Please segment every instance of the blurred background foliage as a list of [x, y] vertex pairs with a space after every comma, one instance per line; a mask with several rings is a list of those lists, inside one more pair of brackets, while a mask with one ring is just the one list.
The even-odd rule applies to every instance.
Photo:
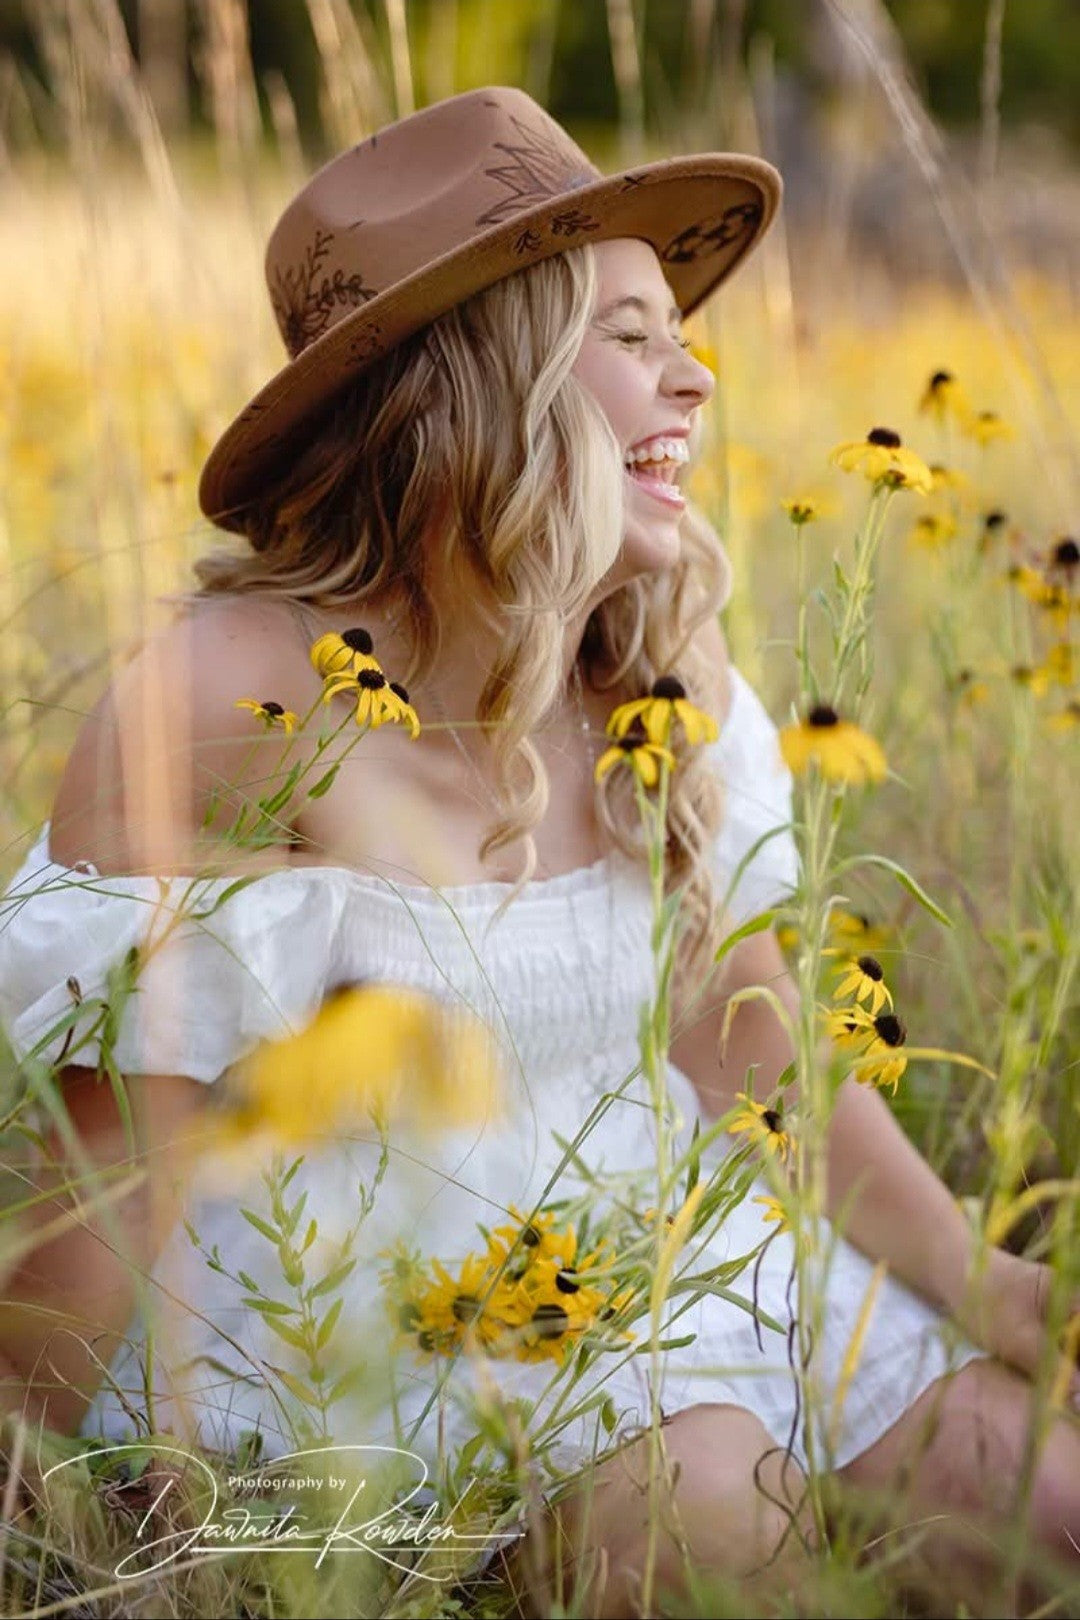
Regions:
[[[604, 0], [411, 0], [399, 8], [413, 54], [415, 91], [420, 104], [498, 76], [528, 89], [560, 120], [584, 126], [613, 122], [620, 110]], [[340, 8], [317, 0], [240, 0], [236, 7], [216, 8], [205, 0], [120, 0], [130, 46], [148, 78], [160, 122], [167, 133], [213, 127], [213, 91], [198, 61], [216, 10], [235, 10], [248, 39], [263, 128], [271, 134], [276, 83], [286, 86], [306, 155], [315, 159], [334, 146], [324, 107], [318, 33]], [[817, 111], [827, 106], [842, 72], [822, 26], [822, 7], [809, 0], [683, 0], [639, 0], [629, 5], [642, 43], [644, 119], [648, 128], [661, 124], [672, 103], [723, 119], [724, 107], [709, 106], [718, 84], [708, 65], [735, 68], [768, 41], [779, 78], [794, 84]], [[1074, 148], [1080, 143], [1080, 7], [1075, 0], [1014, 0], [1000, 8], [1004, 64], [999, 103], [1002, 127]], [[934, 117], [953, 130], [971, 129], [979, 120], [984, 47], [992, 0], [885, 0], [926, 105]], [[4, 54], [4, 138], [13, 145], [57, 137], [49, 104], [55, 73], [37, 27], [44, 13], [66, 9], [52, 0], [0, 0], [0, 49]], [[357, 27], [389, 69], [395, 8], [377, 0], [348, 0]], [[96, 0], [76, 0], [88, 13]]]

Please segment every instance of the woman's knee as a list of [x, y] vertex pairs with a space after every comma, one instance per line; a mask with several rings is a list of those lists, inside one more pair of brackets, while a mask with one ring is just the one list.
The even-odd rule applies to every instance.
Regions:
[[552, 1566], [551, 1542], [545, 1564], [549, 1587], [563, 1600], [572, 1580], [579, 1599], [587, 1589], [588, 1613], [600, 1615], [635, 1613], [650, 1547], [655, 1591], [680, 1591], [692, 1577], [727, 1577], [770, 1589], [792, 1587], [804, 1568], [813, 1537], [802, 1469], [772, 1438], [753, 1414], [738, 1406], [704, 1405], [686, 1409], [662, 1425], [663, 1467], [659, 1490], [650, 1490], [650, 1437], [636, 1439], [598, 1468], [583, 1489], [559, 1511], [557, 1531], [557, 1575]]

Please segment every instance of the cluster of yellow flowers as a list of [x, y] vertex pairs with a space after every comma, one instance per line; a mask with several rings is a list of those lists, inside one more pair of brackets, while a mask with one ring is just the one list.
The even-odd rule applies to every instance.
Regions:
[[671, 674], [655, 680], [648, 696], [617, 707], [607, 721], [606, 731], [614, 740], [597, 761], [594, 779], [599, 782], [617, 764], [629, 765], [647, 789], [657, 786], [661, 762], [674, 769], [676, 761], [668, 746], [674, 725], [677, 720], [690, 747], [717, 740], [720, 731], [714, 718], [691, 703], [681, 682]]
[[586, 1335], [613, 1343], [633, 1338], [617, 1322], [631, 1298], [631, 1290], [616, 1285], [610, 1252], [599, 1247], [584, 1255], [578, 1253], [578, 1235], [573, 1225], [556, 1226], [556, 1211], [539, 1211], [529, 1220], [511, 1206], [514, 1224], [497, 1228], [488, 1236], [485, 1252], [468, 1256], [454, 1272], [401, 1246], [391, 1251], [382, 1277], [388, 1309], [402, 1337], [423, 1356], [452, 1355], [463, 1350], [533, 1362], [549, 1359], [561, 1365]]
[[852, 956], [832, 948], [830, 954], [843, 954], [833, 994], [833, 1007], [822, 1010], [826, 1029], [835, 1046], [853, 1052], [855, 1078], [861, 1082], [890, 1088], [894, 1095], [908, 1060], [901, 1050], [907, 1039], [906, 1027], [894, 1011], [892, 994], [884, 982], [884, 971], [877, 958], [869, 954]]
[[[311, 662], [323, 681], [321, 700], [325, 704], [342, 692], [357, 703], [354, 716], [357, 725], [375, 729], [388, 722], [408, 726], [414, 741], [420, 732], [420, 722], [404, 686], [387, 678], [374, 654], [372, 637], [366, 629], [359, 627], [321, 635], [310, 647]], [[302, 722], [297, 714], [275, 701], [242, 698], [234, 706], [254, 713], [266, 731], [280, 729], [290, 736]]]

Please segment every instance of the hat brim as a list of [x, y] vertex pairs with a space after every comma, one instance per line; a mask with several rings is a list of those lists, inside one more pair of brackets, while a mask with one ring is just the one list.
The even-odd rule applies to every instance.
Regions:
[[437, 259], [351, 312], [303, 350], [264, 386], [219, 438], [203, 467], [198, 492], [202, 513], [223, 528], [242, 532], [244, 511], [268, 480], [276, 482], [288, 443], [304, 439], [303, 429], [368, 366], [407, 337], [474, 294], [536, 261], [581, 244], [620, 237], [642, 238], [653, 245], [683, 317], [690, 315], [761, 240], [775, 215], [783, 188], [779, 174], [768, 162], [745, 155], [701, 154], [663, 160], [596, 180], [526, 210]]

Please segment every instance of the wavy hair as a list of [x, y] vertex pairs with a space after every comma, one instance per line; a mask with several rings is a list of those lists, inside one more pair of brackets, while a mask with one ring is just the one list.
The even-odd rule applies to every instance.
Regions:
[[[570, 372], [596, 303], [597, 271], [593, 249], [586, 243], [516, 272], [446, 312], [384, 356], [342, 394], [280, 480], [244, 512], [245, 551], [211, 554], [196, 563], [199, 594], [255, 592], [361, 617], [364, 605], [401, 604], [410, 651], [405, 687], [424, 677], [442, 642], [436, 580], [461, 574], [476, 582], [498, 649], [475, 713], [490, 739], [502, 816], [487, 830], [479, 857], [522, 841], [524, 868], [496, 915], [512, 903], [537, 867], [534, 831], [548, 808], [550, 779], [532, 738], [558, 698], [561, 636], [618, 556], [625, 519], [622, 450], [600, 405]], [[689, 503], [682, 518], [680, 560], [663, 575], [635, 579], [604, 599], [589, 615], [580, 653], [582, 679], [625, 699], [645, 694], [659, 674], [677, 674], [691, 701], [717, 715], [726, 707], [726, 673], [703, 649], [699, 632], [716, 618], [729, 589], [726, 556], [713, 526]], [[709, 858], [723, 814], [719, 784], [701, 750], [686, 750], [677, 740], [667, 811], [667, 889], [686, 884], [680, 966], [694, 980], [707, 971], [719, 926]], [[630, 773], [615, 771], [596, 787], [596, 817], [626, 855], [646, 859]]]

